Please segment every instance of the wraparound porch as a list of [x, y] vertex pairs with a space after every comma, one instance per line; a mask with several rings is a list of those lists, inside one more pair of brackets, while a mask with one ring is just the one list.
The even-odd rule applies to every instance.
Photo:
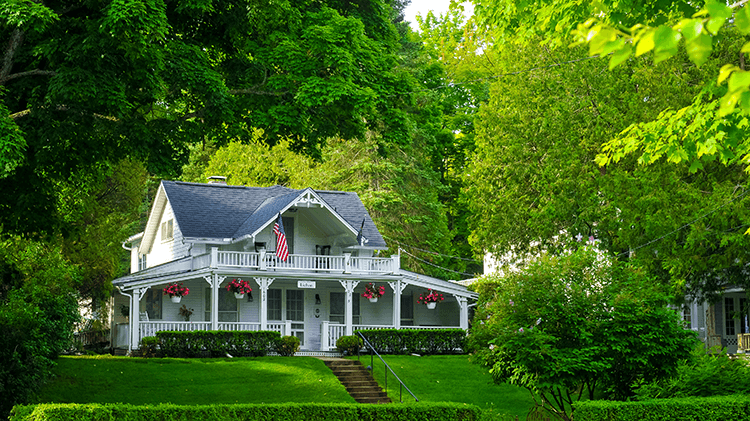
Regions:
[[[274, 279], [235, 274], [230, 275], [206, 274], [197, 279], [196, 275], [180, 274], [172, 277], [164, 276], [121, 289], [122, 293], [115, 307], [130, 303], [129, 322], [122, 317], [114, 322], [118, 327], [116, 347], [138, 348], [142, 338], [164, 330], [269, 330], [300, 337], [303, 351], [326, 351], [335, 349], [336, 340], [343, 335], [350, 335], [357, 329], [413, 328], [418, 329], [457, 328], [468, 329], [469, 308], [468, 301], [475, 294], [453, 283], [439, 280], [437, 285], [420, 275], [414, 278], [403, 277], [377, 278], [344, 279], [323, 275], [280, 274]], [[226, 285], [235, 275], [253, 283], [253, 293], [242, 299], [237, 299], [226, 291]], [[182, 280], [191, 292], [178, 303], [174, 303], [161, 292], [165, 285]], [[445, 300], [432, 310], [416, 302], [419, 294], [426, 292], [426, 287], [444, 292]], [[385, 287], [385, 293], [376, 304], [361, 296], [368, 281]], [[189, 308], [193, 314], [185, 320], [181, 307]]]

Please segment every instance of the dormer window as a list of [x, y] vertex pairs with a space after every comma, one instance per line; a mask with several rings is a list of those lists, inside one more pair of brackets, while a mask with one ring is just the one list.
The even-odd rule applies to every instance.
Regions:
[[162, 241], [169, 241], [173, 239], [173, 219], [172, 219], [162, 222], [161, 227], [161, 237]]

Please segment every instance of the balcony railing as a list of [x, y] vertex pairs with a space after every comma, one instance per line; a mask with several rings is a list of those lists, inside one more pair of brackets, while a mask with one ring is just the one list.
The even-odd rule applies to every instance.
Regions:
[[218, 248], [212, 248], [210, 263], [212, 267], [218, 267], [227, 266], [241, 268], [255, 269], [263, 271], [308, 271], [312, 272], [376, 274], [381, 273], [395, 273], [399, 267], [398, 257], [354, 257], [348, 254], [334, 256], [291, 254], [285, 262], [272, 253], [260, 252], [249, 252], [219, 251]]

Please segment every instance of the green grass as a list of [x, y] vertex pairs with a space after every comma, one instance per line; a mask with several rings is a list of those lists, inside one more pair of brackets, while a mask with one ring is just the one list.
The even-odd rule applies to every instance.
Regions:
[[[430, 356], [417, 357], [413, 356], [387, 355], [382, 357], [421, 402], [456, 402], [476, 405], [503, 418], [502, 415], [516, 416], [524, 420], [529, 410], [535, 404], [528, 390], [507, 384], [495, 384], [487, 370], [479, 365], [470, 363], [466, 355]], [[389, 375], [388, 382], [388, 394], [395, 403], [399, 401], [399, 384], [394, 377]], [[382, 362], [375, 356], [374, 363], [374, 378], [384, 387], [384, 370]], [[404, 402], [413, 402], [413, 398], [404, 389], [402, 394]], [[361, 356], [361, 363], [366, 366], [370, 365], [370, 356]]]
[[63, 357], [58, 360], [55, 378], [39, 392], [36, 403], [128, 403], [138, 405], [164, 403], [187, 405], [250, 403], [319, 402], [355, 403], [342, 385], [320, 359], [299, 357], [276, 357], [217, 359], [150, 359], [119, 357], [98, 358], [82, 357]]

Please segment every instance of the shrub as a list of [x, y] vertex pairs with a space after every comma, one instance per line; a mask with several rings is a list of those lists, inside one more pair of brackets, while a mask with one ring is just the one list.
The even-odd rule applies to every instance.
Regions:
[[274, 349], [280, 337], [280, 333], [273, 331], [161, 331], [156, 333], [162, 353], [165, 357], [194, 358], [207, 356], [222, 357], [228, 353], [234, 356], [265, 356], [269, 350]]
[[292, 356], [299, 350], [300, 346], [300, 340], [295, 336], [283, 336], [277, 341], [276, 346], [276, 351], [279, 355], [284, 356]]
[[45, 404], [14, 407], [11, 421], [22, 421], [43, 420], [52, 421], [75, 420], [81, 421], [115, 419], [124, 421], [149, 420], [191, 420], [214, 421], [253, 420], [276, 421], [303, 420], [310, 421], [324, 421], [333, 419], [343, 421], [379, 420], [400, 421], [440, 421], [445, 420], [468, 421], [476, 421], [480, 419], [481, 411], [477, 406], [455, 403], [432, 402], [404, 405], [397, 404], [383, 405], [295, 403], [279, 404], [252, 404], [197, 406], [184, 406], [169, 404], [138, 406], [126, 404]]
[[141, 353], [143, 357], [148, 358], [154, 358], [159, 356], [159, 339], [155, 336], [150, 336], [146, 337], [143, 337], [141, 341]]
[[750, 393], [750, 367], [744, 359], [733, 360], [724, 352], [717, 349], [707, 354], [702, 345], [695, 349], [691, 359], [683, 361], [678, 367], [675, 375], [666, 379], [642, 385], [636, 392], [638, 400], [689, 397], [693, 396], [700, 397], [717, 396]]
[[382, 329], [380, 330], [359, 330], [355, 333], [362, 333], [370, 344], [374, 347], [377, 352], [383, 354], [404, 354], [419, 353], [427, 355], [434, 354], [455, 354], [464, 352], [466, 333], [463, 329], [431, 329], [427, 330], [417, 329]]
[[577, 403], [574, 417], [575, 421], [597, 421], [601, 420], [624, 421], [691, 421], [695, 420], [708, 421], [739, 420], [750, 420], [750, 397], [735, 395], [731, 396], [700, 398], [661, 399], [638, 402], [593, 401], [585, 401]]
[[336, 346], [337, 350], [343, 354], [348, 355], [356, 355], [361, 348], [364, 344], [362, 339], [359, 336], [353, 335], [349, 336], [341, 336], [336, 342]]

